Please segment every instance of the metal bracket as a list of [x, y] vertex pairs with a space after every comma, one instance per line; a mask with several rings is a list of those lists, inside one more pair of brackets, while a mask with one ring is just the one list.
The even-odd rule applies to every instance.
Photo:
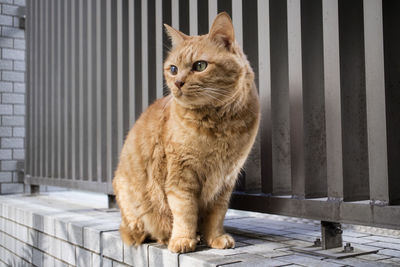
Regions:
[[351, 257], [363, 255], [373, 253], [375, 253], [379, 250], [375, 247], [364, 246], [358, 245], [357, 247], [353, 247], [351, 243], [347, 243], [343, 248], [342, 243], [342, 234], [343, 232], [340, 223], [322, 221], [321, 225], [322, 243], [320, 238], [318, 238], [314, 241], [314, 245], [307, 247], [298, 247], [292, 248], [293, 251], [319, 256], [338, 259]]
[[328, 249], [340, 247], [342, 246], [342, 234], [343, 232], [340, 223], [321, 221], [322, 246], [323, 249]]

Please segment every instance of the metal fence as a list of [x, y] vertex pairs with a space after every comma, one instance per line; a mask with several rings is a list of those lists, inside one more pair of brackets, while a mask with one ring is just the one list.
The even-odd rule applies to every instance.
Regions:
[[400, 228], [400, 95], [400, 1], [392, 0], [208, 0], [68, 0], [29, 0], [28, 5], [27, 29], [28, 67], [26, 158], [26, 183], [54, 185], [102, 192], [112, 194], [111, 181], [125, 135], [140, 113], [157, 98], [162, 97], [166, 90], [163, 84], [162, 65], [169, 43], [161, 25], [166, 23], [188, 34], [204, 34], [218, 11], [227, 11], [232, 17], [238, 42], [242, 44], [256, 74], [262, 109], [262, 118], [259, 136], [232, 200], [232, 207], [244, 209], [324, 220]]

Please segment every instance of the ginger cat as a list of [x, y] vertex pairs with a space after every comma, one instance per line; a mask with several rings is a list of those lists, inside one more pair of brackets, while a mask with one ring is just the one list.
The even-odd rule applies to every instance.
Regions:
[[169, 251], [185, 253], [195, 250], [198, 240], [197, 235], [198, 231], [209, 247], [222, 249], [235, 247], [235, 240], [223, 230], [223, 223], [229, 200], [239, 172], [249, 153], [256, 137], [260, 119], [259, 102], [254, 80], [254, 74], [245, 55], [235, 41], [233, 25], [228, 13], [220, 13], [215, 19], [209, 33], [201, 36], [188, 36], [165, 24], [173, 46], [164, 65], [164, 75], [171, 94], [153, 103], [139, 118], [127, 136], [120, 157], [120, 161], [113, 182], [113, 187], [122, 217], [120, 232], [124, 243], [140, 245], [147, 237], [168, 245]]

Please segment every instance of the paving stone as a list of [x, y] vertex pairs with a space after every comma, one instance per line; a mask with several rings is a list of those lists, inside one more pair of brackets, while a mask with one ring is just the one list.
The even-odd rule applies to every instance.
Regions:
[[287, 256], [280, 257], [276, 258], [280, 261], [283, 261], [288, 263], [292, 263], [313, 267], [321, 267], [319, 266], [333, 267], [344, 266], [341, 264], [337, 264], [333, 262], [326, 262], [322, 261], [322, 260], [307, 256], [297, 255], [291, 255]]
[[123, 257], [124, 257], [123, 261], [128, 264], [135, 266], [148, 266], [149, 263], [148, 258], [148, 248], [150, 245], [154, 245], [157, 243], [153, 243], [151, 244], [143, 244], [139, 246], [128, 246], [124, 244], [123, 243], [124, 250]]
[[103, 255], [114, 259], [122, 262], [123, 260], [123, 246], [122, 241], [119, 234], [119, 231], [114, 231], [112, 232], [103, 232], [101, 236], [101, 246], [103, 254]]
[[372, 235], [373, 236], [368, 236], [364, 238], [371, 241], [377, 241], [391, 243], [400, 244], [400, 239], [398, 238], [388, 237], [384, 236], [380, 236]]
[[385, 248], [397, 250], [400, 252], [400, 243], [396, 243], [382, 242], [371, 242], [373, 243], [368, 243], [368, 246], [373, 246], [383, 248]]
[[327, 259], [323, 261], [333, 263], [343, 266], [363, 267], [378, 267], [376, 266], [383, 267], [389, 267], [389, 266], [393, 267], [393, 265], [382, 263], [377, 264], [377, 262], [372, 262], [355, 258], [348, 258], [339, 260], [335, 259]]
[[380, 250], [379, 250], [378, 254], [386, 255], [394, 257], [400, 258], [400, 252], [399, 250], [387, 249], [382, 249]]
[[355, 258], [363, 259], [361, 260], [375, 261], [391, 258], [391, 256], [384, 255], [378, 254], [368, 254], [364, 255], [358, 256]]

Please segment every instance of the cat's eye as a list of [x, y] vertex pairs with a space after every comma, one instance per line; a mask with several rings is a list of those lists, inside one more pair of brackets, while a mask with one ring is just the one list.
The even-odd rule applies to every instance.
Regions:
[[193, 65], [193, 70], [199, 72], [204, 71], [207, 67], [208, 63], [205, 61], [196, 61]]
[[172, 75], [176, 75], [178, 73], [178, 69], [175, 65], [171, 65], [170, 67], [170, 71]]

